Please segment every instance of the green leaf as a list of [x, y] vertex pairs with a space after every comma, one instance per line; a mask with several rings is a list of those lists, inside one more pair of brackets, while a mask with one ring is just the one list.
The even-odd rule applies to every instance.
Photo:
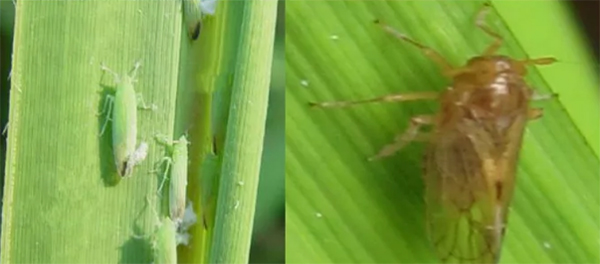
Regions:
[[[421, 168], [423, 144], [410, 144], [393, 156], [379, 161], [367, 162], [368, 158], [406, 129], [411, 115], [434, 113], [438, 109], [437, 102], [410, 102], [399, 104], [373, 104], [340, 109], [310, 109], [307, 102], [364, 99], [392, 93], [441, 90], [451, 83], [441, 75], [438, 67], [414, 47], [391, 36], [372, 23], [377, 18], [414, 39], [437, 50], [455, 66], [482, 52], [492, 39], [474, 25], [475, 15], [483, 1], [289, 1], [286, 7], [286, 222], [286, 261], [292, 263], [434, 263], [438, 261], [426, 236]], [[552, 56], [562, 61], [551, 65], [530, 68], [527, 80], [538, 92], [559, 92], [559, 99], [534, 104], [545, 109], [543, 118], [528, 124], [521, 152], [515, 193], [500, 263], [594, 263], [600, 261], [598, 247], [600, 223], [599, 166], [598, 154], [600, 125], [597, 82], [589, 55], [564, 3], [557, 1], [493, 1], [493, 10], [487, 18], [488, 24], [502, 35], [505, 41], [499, 53], [516, 58]]]

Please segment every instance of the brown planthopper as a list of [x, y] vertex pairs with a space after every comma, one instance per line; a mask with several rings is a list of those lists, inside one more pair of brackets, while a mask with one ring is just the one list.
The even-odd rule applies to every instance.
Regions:
[[[454, 67], [435, 51], [405, 36], [389, 26], [376, 21], [385, 31], [414, 46], [442, 68], [443, 75], [452, 79], [452, 84], [442, 92], [423, 92], [403, 94], [392, 94], [365, 100], [310, 103], [314, 107], [328, 108], [333, 107], [343, 107], [372, 102], [397, 102], [419, 100], [438, 100], [441, 110], [435, 115], [421, 115], [413, 117], [407, 130], [397, 136], [393, 143], [386, 146], [370, 160], [390, 156], [412, 141], [428, 141], [423, 163], [424, 173], [427, 229], [429, 237], [441, 261], [447, 263], [498, 263], [515, 182], [515, 172], [524, 131], [527, 121], [541, 117], [544, 110], [528, 106], [531, 100], [553, 99], [554, 95], [538, 95], [525, 83], [526, 66], [550, 64], [557, 61], [553, 58], [524, 59], [520, 60], [496, 54], [503, 41], [502, 37], [485, 24], [485, 17], [489, 10], [489, 4], [485, 4], [477, 15], [476, 26], [495, 39], [481, 55], [471, 58], [464, 66]], [[432, 126], [431, 132], [422, 132], [421, 127]]]

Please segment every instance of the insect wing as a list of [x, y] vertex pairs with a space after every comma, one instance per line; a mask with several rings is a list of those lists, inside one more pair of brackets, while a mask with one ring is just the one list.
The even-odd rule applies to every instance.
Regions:
[[154, 254], [153, 258], [155, 263], [160, 264], [177, 264], [177, 253], [176, 248], [177, 244], [176, 237], [176, 227], [174, 222], [167, 217], [165, 217], [155, 235], [154, 246], [153, 250]]
[[516, 119], [503, 135], [492, 132], [479, 124], [464, 122], [454, 129], [439, 131], [426, 151], [424, 166], [424, 180], [426, 185], [427, 227], [430, 239], [440, 259], [446, 263], [498, 263], [508, 215], [508, 206], [513, 195], [515, 170], [525, 122], [525, 116]]
[[125, 82], [117, 88], [117, 92], [115, 97], [113, 115], [112, 114], [113, 124], [112, 130], [113, 144], [113, 151], [115, 160], [115, 164], [120, 175], [125, 177], [130, 175], [131, 171], [127, 165], [128, 157], [135, 152], [137, 131], [137, 116], [136, 95], [131, 82]]
[[184, 135], [182, 136], [174, 146], [173, 155], [173, 164], [170, 182], [170, 197], [169, 201], [170, 205], [170, 214], [172, 219], [176, 222], [180, 222], [184, 215], [186, 200], [187, 173], [188, 159], [188, 149], [187, 145], [188, 143]]

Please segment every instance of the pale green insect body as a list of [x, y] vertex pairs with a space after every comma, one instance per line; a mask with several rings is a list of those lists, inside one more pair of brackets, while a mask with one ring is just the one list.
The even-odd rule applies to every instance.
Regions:
[[[177, 223], [181, 222], [184, 215], [186, 200], [186, 192], [188, 168], [188, 142], [185, 136], [181, 136], [178, 141], [168, 142], [160, 142], [171, 147], [171, 157], [167, 157], [163, 158], [163, 162], [166, 162], [165, 174], [162, 182], [159, 188], [159, 193], [168, 177], [169, 179], [169, 208], [171, 219]], [[170, 175], [169, 177], [165, 175]]]
[[133, 86], [133, 79], [129, 76], [125, 76], [122, 81], [117, 87], [114, 103], [112, 136], [113, 142], [113, 150], [115, 162], [117, 169], [120, 175], [125, 177], [130, 175], [133, 167], [128, 164], [129, 156], [135, 152], [137, 141], [137, 105], [130, 102], [136, 102], [136, 95]]
[[[112, 132], [113, 155], [118, 174], [123, 177], [131, 176], [134, 166], [138, 164], [145, 159], [147, 152], [148, 146], [144, 141], [136, 151], [137, 139], [137, 120], [138, 96], [134, 89], [135, 78], [137, 71], [140, 66], [138, 61], [130, 74], [126, 74], [121, 77], [102, 64], [102, 70], [106, 71], [114, 75], [116, 86], [114, 95], [108, 95], [104, 107], [103, 112], [107, 112], [107, 119], [102, 128], [101, 135], [105, 132], [107, 121], [113, 121]], [[144, 105], [142, 108], [147, 109], [151, 108]]]
[[170, 202], [169, 200], [171, 217], [177, 221], [183, 218], [185, 209], [186, 199], [187, 174], [188, 158], [188, 147], [187, 149], [188, 142], [185, 136], [181, 136], [177, 143], [174, 145], [173, 156], [173, 170], [171, 175], [170, 192]]
[[165, 264], [177, 263], [177, 253], [176, 249], [178, 245], [182, 244], [186, 246], [189, 245], [190, 235], [188, 232], [191, 226], [194, 225], [197, 220], [197, 216], [193, 211], [191, 202], [189, 203], [182, 221], [178, 222], [174, 221], [168, 216], [164, 216], [155, 230], [151, 238], [151, 243], [154, 263]]
[[[139, 235], [134, 234], [134, 238], [141, 239], [148, 239], [152, 250], [152, 259], [154, 264], [177, 264], [177, 253], [176, 249], [177, 245], [177, 225], [167, 216], [160, 217], [157, 211], [152, 206], [151, 208], [155, 218], [156, 224], [151, 234], [147, 236]], [[148, 196], [145, 201], [150, 205], [152, 204]]]
[[153, 257], [154, 263], [159, 264], [177, 264], [177, 255], [176, 246], [177, 248], [176, 237], [177, 234], [176, 229], [176, 225], [170, 218], [165, 216], [161, 222], [160, 225], [154, 234], [152, 241], [153, 253]]

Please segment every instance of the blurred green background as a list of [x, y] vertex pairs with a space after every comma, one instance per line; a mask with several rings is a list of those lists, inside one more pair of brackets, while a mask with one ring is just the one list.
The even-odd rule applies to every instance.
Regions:
[[[254, 231], [250, 259], [250, 263], [283, 263], [285, 250], [284, 239], [285, 235], [284, 200], [284, 119], [285, 112], [284, 103], [285, 94], [284, 83], [285, 79], [284, 56], [284, 1], [280, 1], [278, 8], [278, 16], [269, 103], [263, 156], [262, 161], [257, 205], [254, 223]], [[13, 40], [15, 11], [13, 2], [1, 0], [0, 6], [0, 129], [4, 129], [8, 121], [9, 97], [10, 82], [9, 78]], [[5, 169], [6, 147], [6, 135], [3, 133], [0, 145], [0, 192], [0, 197], [3, 197], [3, 188]]]

